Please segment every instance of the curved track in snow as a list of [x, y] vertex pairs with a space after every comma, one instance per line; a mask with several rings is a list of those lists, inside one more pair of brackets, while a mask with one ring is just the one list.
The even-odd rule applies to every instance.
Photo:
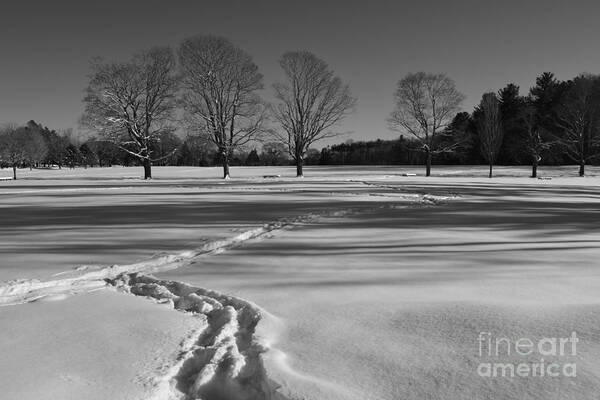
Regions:
[[[158, 303], [163, 303], [178, 311], [192, 314], [198, 318], [198, 329], [182, 342], [177, 361], [169, 367], [166, 373], [155, 378], [152, 400], [224, 399], [233, 400], [288, 400], [277, 391], [278, 385], [269, 379], [262, 362], [262, 354], [268, 350], [269, 344], [256, 337], [256, 327], [266, 313], [253, 303], [217, 292], [188, 285], [181, 282], [156, 279], [150, 274], [182, 267], [196, 261], [201, 257], [217, 254], [241, 245], [250, 240], [261, 240], [299, 225], [311, 223], [326, 217], [340, 217], [369, 210], [368, 206], [360, 209], [352, 208], [312, 213], [273, 222], [240, 233], [232, 237], [210, 242], [197, 249], [170, 255], [164, 255], [140, 262], [126, 265], [114, 265], [102, 268], [84, 267], [58, 274], [62, 278], [44, 281], [34, 280], [18, 280], [8, 282], [0, 286], [0, 306], [23, 304], [46, 298], [61, 299], [75, 294], [104, 289], [111, 289], [151, 299]], [[426, 195], [404, 196], [405, 200], [422, 205], [435, 204], [444, 199]], [[374, 208], [396, 207], [396, 204], [379, 205]], [[379, 185], [362, 182], [374, 186]]]
[[183, 343], [177, 362], [169, 368], [166, 374], [156, 379], [152, 399], [159, 400], [223, 399], [236, 400], [287, 400], [277, 392], [278, 385], [268, 379], [260, 354], [268, 350], [255, 336], [255, 329], [262, 317], [262, 312], [256, 305], [241, 299], [174, 281], [160, 280], [150, 276], [135, 274], [123, 274], [115, 279], [107, 280], [107, 283], [119, 290], [133, 295], [146, 297], [168, 305], [179, 311], [193, 314], [201, 319], [199, 330]]

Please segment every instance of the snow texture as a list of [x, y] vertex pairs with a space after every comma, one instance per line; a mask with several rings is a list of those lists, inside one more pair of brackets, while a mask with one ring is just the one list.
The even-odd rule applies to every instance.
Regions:
[[[309, 173], [300, 186], [295, 178], [264, 181], [250, 177], [225, 182], [200, 185], [191, 179], [181, 191], [211, 193], [193, 206], [203, 207], [231, 192], [228, 209], [206, 223], [198, 213], [199, 226], [237, 212], [226, 224], [239, 229], [229, 237], [209, 241], [197, 249], [163, 254], [141, 262], [117, 264], [108, 267], [86, 266], [57, 274], [50, 280], [16, 279], [0, 287], [0, 305], [10, 305], [65, 298], [80, 292], [116, 296], [113, 290], [131, 294], [130, 300], [152, 299], [163, 312], [197, 320], [194, 330], [181, 329], [181, 343], [176, 356], [153, 376], [151, 396], [118, 398], [195, 399], [291, 398], [296, 399], [488, 399], [592, 398], [598, 391], [598, 277], [594, 262], [598, 255], [598, 178], [571, 178], [566, 169], [553, 169], [553, 181], [516, 178], [514, 169], [499, 169], [498, 179], [476, 178], [479, 170], [452, 167], [439, 169], [440, 176], [425, 180], [415, 177], [398, 178], [406, 168], [364, 169], [359, 170], [324, 169], [316, 180]], [[474, 374], [473, 341], [480, 329], [488, 329], [512, 336], [543, 336], [574, 329], [582, 334], [581, 374], [576, 381], [483, 381]], [[51, 214], [65, 199], [74, 203], [89, 200], [80, 193], [94, 192], [94, 196], [114, 184], [115, 204], [122, 201], [120, 188], [130, 201], [149, 198], [159, 205], [166, 197], [152, 196], [157, 190], [176, 191], [181, 181], [161, 181], [161, 174], [178, 174], [182, 169], [156, 169], [156, 179], [151, 184], [100, 182], [98, 187], [52, 188], [54, 182], [30, 181], [13, 188], [14, 182], [1, 182], [4, 210], [19, 210], [23, 198], [10, 196], [21, 190], [32, 206], [21, 215], [40, 209], [32, 217]], [[256, 219], [238, 217], [259, 204], [259, 212], [287, 201], [296, 206], [276, 209], [271, 215], [298, 215], [255, 227]], [[166, 212], [176, 211], [186, 200], [180, 192], [173, 194]], [[18, 306], [24, 316], [56, 302]], [[128, 169], [88, 171], [101, 179], [103, 174], [132, 174]], [[29, 236], [34, 231], [15, 226], [3, 236], [21, 232]], [[52, 219], [30, 225], [52, 229]], [[36, 365], [29, 366], [23, 374], [36, 375]], [[459, 192], [461, 201], [450, 202]], [[119, 230], [117, 240], [127, 235]], [[198, 229], [186, 226], [187, 233]], [[102, 203], [102, 211], [112, 206]]]

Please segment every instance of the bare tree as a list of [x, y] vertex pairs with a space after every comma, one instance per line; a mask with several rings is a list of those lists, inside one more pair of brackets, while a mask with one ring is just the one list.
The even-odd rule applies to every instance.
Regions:
[[263, 77], [250, 55], [234, 45], [226, 38], [208, 35], [189, 38], [180, 45], [178, 53], [182, 74], [184, 92], [183, 99], [186, 120], [193, 129], [216, 145], [221, 158], [224, 179], [230, 178], [229, 165], [230, 159], [236, 149], [260, 137], [263, 132], [266, 119], [266, 107], [257, 93], [263, 86]]
[[562, 134], [557, 136], [557, 140], [568, 157], [579, 164], [579, 176], [584, 176], [586, 163], [597, 157], [600, 143], [600, 78], [589, 75], [581, 75], [567, 83], [568, 87], [562, 103], [557, 110], [557, 124], [562, 130]]
[[141, 161], [144, 168], [144, 179], [151, 179], [151, 163], [156, 160], [152, 158], [152, 144], [158, 140], [162, 134], [173, 130], [172, 120], [176, 103], [175, 98], [179, 81], [175, 74], [175, 61], [171, 50], [166, 47], [158, 47], [137, 54], [130, 61], [123, 63], [105, 62], [99, 59], [93, 61], [89, 84], [86, 90], [85, 105], [85, 112], [82, 120], [83, 124], [98, 131], [104, 138]]
[[532, 164], [532, 171], [531, 178], [537, 178], [537, 170], [539, 163], [542, 159], [542, 153], [551, 147], [551, 143], [544, 140], [542, 133], [543, 132], [543, 128], [537, 119], [535, 108], [532, 104], [528, 104], [524, 110], [523, 120], [525, 128], [525, 135], [524, 139], [525, 151], [531, 156]]
[[326, 138], [335, 136], [340, 134], [329, 130], [354, 110], [356, 99], [351, 96], [349, 87], [342, 82], [329, 67], [326, 62], [307, 51], [285, 53], [279, 61], [287, 79], [286, 83], [278, 83], [274, 84], [275, 96], [278, 102], [273, 108], [274, 115], [282, 127], [283, 132], [274, 132], [275, 139], [285, 144], [289, 153], [296, 163], [298, 177], [303, 177], [303, 169], [304, 159], [310, 146], [317, 141]]
[[482, 154], [489, 164], [489, 178], [493, 177], [493, 165], [502, 144], [503, 136], [503, 132], [501, 124], [500, 103], [495, 93], [490, 92], [484, 94], [480, 103], [478, 113], [478, 132], [480, 137], [481, 149]]
[[444, 74], [430, 74], [422, 72], [408, 74], [398, 82], [396, 92], [394, 93], [395, 109], [387, 120], [392, 129], [413, 135], [421, 144], [426, 156], [426, 176], [430, 176], [433, 154], [452, 151], [459, 143], [446, 144], [442, 141], [437, 140], [437, 136], [449, 125], [458, 111], [465, 96], [456, 89], [454, 81]]
[[0, 132], [0, 160], [10, 165], [13, 170], [13, 179], [16, 180], [17, 178], [16, 170], [20, 165], [27, 164], [31, 167], [43, 160], [47, 152], [47, 145], [43, 137], [39, 132], [23, 127], [18, 127], [12, 124], [8, 124]]

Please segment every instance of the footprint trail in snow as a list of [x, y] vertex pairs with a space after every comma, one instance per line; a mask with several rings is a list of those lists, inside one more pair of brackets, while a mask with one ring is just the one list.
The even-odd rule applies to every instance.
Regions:
[[[176, 254], [161, 256], [137, 263], [104, 267], [84, 267], [58, 274], [62, 278], [47, 281], [31, 280], [16, 280], [0, 285], [0, 306], [14, 305], [52, 299], [59, 300], [71, 295], [109, 288], [134, 295], [146, 297], [158, 303], [165, 303], [178, 311], [193, 314], [198, 320], [198, 329], [193, 335], [183, 342], [178, 359], [165, 373], [155, 379], [152, 400], [226, 399], [231, 400], [288, 400], [282, 394], [277, 392], [278, 385], [269, 379], [262, 362], [262, 355], [269, 347], [266, 341], [261, 343], [255, 335], [256, 326], [266, 313], [257, 306], [247, 301], [175, 281], [159, 280], [148, 274], [174, 269], [187, 265], [205, 256], [218, 254], [241, 245], [250, 240], [260, 240], [300, 225], [317, 222], [320, 218], [341, 217], [387, 207], [396, 208], [396, 203], [371, 207], [364, 207], [330, 210], [319, 213], [312, 213], [278, 221], [245, 231], [231, 237], [210, 242], [197, 249]], [[405, 198], [409, 203], [426, 204], [431, 202], [435, 204], [446, 198], [428, 195], [417, 195], [416, 198]]]
[[285, 400], [286, 398], [276, 392], [278, 385], [269, 380], [262, 362], [261, 354], [268, 349], [256, 339], [254, 333], [263, 313], [256, 305], [240, 299], [174, 281], [160, 280], [150, 276], [134, 274], [125, 274], [106, 281], [118, 290], [134, 295], [147, 297], [168, 305], [179, 311], [193, 314], [200, 319], [201, 328], [184, 344], [177, 361], [166, 373], [155, 380], [152, 399], [157, 400], [225, 399], [234, 400]]

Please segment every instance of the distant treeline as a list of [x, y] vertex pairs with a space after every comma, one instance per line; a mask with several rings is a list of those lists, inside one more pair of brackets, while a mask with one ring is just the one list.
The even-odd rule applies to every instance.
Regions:
[[[110, 141], [93, 137], [82, 141], [70, 131], [58, 132], [31, 120], [24, 126], [7, 127], [0, 132], [0, 167], [29, 168], [41, 168], [110, 167], [116, 165], [128, 166], [141, 165], [140, 160]], [[215, 145], [201, 136], [189, 135], [183, 138], [172, 132], [161, 133], [151, 144], [156, 160], [153, 165], [166, 166], [216, 166], [222, 164], [220, 153]], [[293, 165], [292, 160], [283, 144], [276, 142], [266, 142], [259, 146], [260, 151], [255, 148], [247, 150], [242, 149], [235, 153], [230, 161], [232, 165], [240, 166], [277, 165]], [[320, 153], [314, 149], [310, 151], [312, 163], [318, 163]]]
[[[428, 128], [415, 129], [416, 135], [387, 141], [348, 142], [323, 149], [319, 163], [330, 165], [356, 164], [424, 164], [427, 151], [442, 149], [433, 156], [434, 163], [455, 165], [460, 164], [466, 165], [492, 163], [502, 165], [532, 165], [534, 169], [531, 175], [535, 176], [535, 168], [538, 164], [553, 165], [578, 164], [580, 176], [584, 174], [584, 164], [598, 164], [600, 153], [600, 76], [583, 74], [567, 81], [558, 81], [552, 73], [545, 72], [538, 77], [535, 84], [526, 96], [519, 94], [519, 87], [512, 83], [495, 93], [485, 93], [481, 102], [472, 113], [459, 112], [442, 131], [429, 137], [429, 141], [422, 140], [421, 133]], [[497, 121], [490, 121], [489, 112], [493, 107], [497, 108]], [[485, 132], [491, 127], [495, 129], [494, 138]], [[491, 139], [496, 141], [491, 144], [483, 142]], [[421, 100], [417, 97], [411, 105]], [[489, 156], [490, 149], [494, 153]]]

